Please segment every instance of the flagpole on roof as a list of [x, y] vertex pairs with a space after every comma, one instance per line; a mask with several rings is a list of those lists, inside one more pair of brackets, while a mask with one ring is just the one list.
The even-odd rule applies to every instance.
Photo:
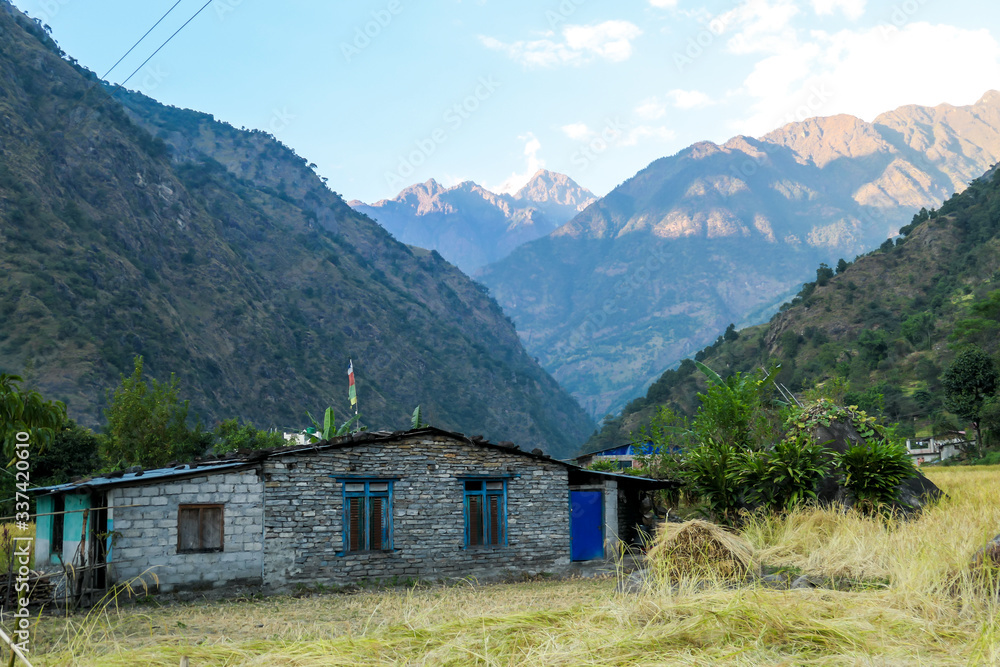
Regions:
[[349, 385], [349, 397], [351, 406], [354, 408], [356, 417], [358, 414], [358, 405], [353, 364], [353, 360], [350, 358], [348, 371]]

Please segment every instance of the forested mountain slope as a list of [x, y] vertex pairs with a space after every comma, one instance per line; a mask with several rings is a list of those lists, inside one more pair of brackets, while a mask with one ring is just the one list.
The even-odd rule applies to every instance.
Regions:
[[728, 323], [753, 324], [769, 316], [812, 273], [817, 264], [868, 251], [896, 233], [920, 207], [936, 207], [1000, 159], [1000, 93], [990, 91], [972, 106], [902, 107], [868, 122], [844, 114], [789, 124], [759, 139], [738, 136], [721, 145], [703, 141], [652, 163], [549, 236], [521, 246], [503, 260], [484, 269], [481, 278], [515, 322], [529, 351], [596, 417], [617, 410], [644, 390], [662, 371], [709, 343]]
[[105, 391], [131, 370], [133, 355], [144, 355], [147, 373], [161, 380], [176, 372], [193, 407], [207, 423], [239, 415], [261, 426], [302, 427], [307, 409], [315, 413], [330, 405], [347, 414], [347, 360], [354, 360], [363, 422], [371, 427], [403, 427], [417, 403], [429, 423], [569, 455], [593, 427], [581, 409], [524, 351], [510, 322], [492, 299], [438, 254], [406, 247], [327, 188], [300, 157], [265, 133], [237, 130], [204, 114], [165, 107], [141, 96], [119, 92], [113, 100], [93, 74], [65, 60], [43, 29], [5, 2], [0, 2], [0, 321], [0, 370], [22, 372], [47, 396], [68, 402], [70, 415], [85, 425], [100, 425]]
[[[945, 410], [941, 375], [961, 347], [976, 344], [995, 356], [1000, 350], [1000, 174], [993, 168], [961, 194], [953, 196], [938, 210], [920, 211], [895, 242], [887, 241], [879, 249], [835, 268], [821, 267], [802, 291], [766, 324], [726, 333], [694, 357], [723, 375], [781, 364], [778, 380], [797, 393], [820, 391], [899, 423], [901, 434], [947, 430], [967, 425]], [[660, 404], [691, 416], [697, 408], [697, 392], [704, 388], [702, 376], [689, 360], [662, 374], [643, 397], [633, 401], [588, 442], [587, 450], [627, 441]]]

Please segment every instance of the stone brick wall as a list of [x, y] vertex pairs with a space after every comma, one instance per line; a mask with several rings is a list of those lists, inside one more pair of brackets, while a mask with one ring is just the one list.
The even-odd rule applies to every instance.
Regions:
[[[344, 584], [364, 580], [446, 579], [456, 577], [497, 578], [509, 574], [565, 571], [569, 566], [570, 545], [567, 470], [561, 465], [438, 435], [420, 435], [389, 442], [377, 442], [265, 460], [265, 585], [280, 588], [299, 582]], [[392, 507], [392, 550], [339, 555], [343, 550], [343, 484], [334, 477], [395, 477]], [[464, 548], [463, 482], [458, 477], [466, 475], [507, 475], [507, 546]]]
[[[112, 575], [115, 581], [123, 581], [142, 574], [151, 568], [159, 582], [159, 589], [164, 592], [180, 589], [199, 590], [238, 584], [259, 585], [262, 580], [262, 525], [263, 497], [262, 484], [255, 469], [233, 472], [218, 472], [179, 480], [153, 481], [147, 485], [120, 487], [109, 491], [111, 528], [116, 532], [110, 557]], [[177, 554], [178, 508], [179, 504], [197, 504], [220, 503], [224, 505], [223, 519], [224, 525], [223, 552]], [[146, 581], [154, 580], [147, 574]]]

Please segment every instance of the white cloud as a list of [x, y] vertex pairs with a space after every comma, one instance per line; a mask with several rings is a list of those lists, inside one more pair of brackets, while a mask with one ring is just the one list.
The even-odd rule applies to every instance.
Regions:
[[866, 7], [867, 0], [812, 0], [812, 5], [814, 10], [817, 15], [831, 15], [838, 11], [842, 12], [846, 17], [852, 20], [860, 19], [864, 15]]
[[672, 130], [665, 126], [643, 125], [630, 127], [618, 144], [622, 146], [635, 146], [641, 141], [651, 139], [666, 142], [676, 138], [676, 133]]
[[671, 9], [677, 7], [678, 0], [649, 0], [649, 3], [652, 7], [666, 9]]
[[507, 193], [513, 194], [527, 183], [534, 174], [545, 166], [545, 161], [538, 156], [541, 146], [540, 141], [530, 132], [517, 138], [525, 142], [523, 153], [525, 157], [525, 166], [524, 171], [520, 173], [514, 172], [500, 185], [493, 187], [487, 187], [487, 189], [498, 194]]
[[716, 103], [703, 91], [675, 89], [663, 96], [649, 98], [641, 102], [635, 109], [635, 115], [645, 120], [658, 120], [666, 115], [668, 107], [684, 110], [689, 110], [707, 107]]
[[639, 117], [648, 120], [655, 120], [663, 117], [666, 113], [666, 103], [657, 98], [649, 98], [636, 107], [635, 112]]
[[792, 20], [800, 13], [800, 9], [793, 0], [750, 0], [719, 16], [715, 23], [728, 31], [731, 26], [739, 31], [727, 42], [730, 52], [741, 54], [776, 51], [789, 42], [795, 40], [796, 31], [792, 26]]
[[807, 117], [849, 113], [870, 121], [880, 113], [908, 103], [934, 105], [947, 101], [956, 104], [972, 103], [1000, 80], [1000, 45], [986, 29], [968, 30], [946, 25], [912, 22], [900, 29], [887, 24], [863, 30], [845, 30], [834, 33], [812, 31], [809, 42], [800, 41], [797, 35], [759, 61], [744, 82], [743, 92], [753, 99], [750, 116], [739, 123], [738, 132], [763, 134], [789, 122]]
[[582, 141], [590, 137], [593, 133], [591, 129], [584, 123], [572, 123], [563, 126], [560, 128], [566, 136], [575, 141]]
[[701, 108], [712, 105], [713, 101], [707, 94], [701, 91], [676, 89], [669, 92], [667, 96], [675, 108], [685, 110]]
[[621, 62], [630, 58], [633, 52], [632, 41], [642, 34], [642, 30], [631, 22], [620, 20], [611, 20], [591, 25], [567, 25], [563, 27], [560, 40], [552, 31], [546, 32], [543, 39], [505, 43], [492, 37], [480, 36], [481, 43], [488, 48], [506, 53], [512, 59], [527, 67], [552, 67], [560, 65], [579, 65], [598, 58], [613, 62]]

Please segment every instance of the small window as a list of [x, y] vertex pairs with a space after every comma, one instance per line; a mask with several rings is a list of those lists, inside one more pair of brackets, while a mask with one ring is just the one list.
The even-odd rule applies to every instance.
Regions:
[[387, 550], [392, 550], [391, 511], [392, 483], [387, 481], [344, 482], [344, 552], [353, 552]]
[[502, 480], [488, 480], [484, 481], [464, 481], [465, 546], [469, 547], [482, 546], [500, 546], [506, 544], [506, 482]]
[[223, 551], [224, 522], [223, 505], [180, 505], [178, 515], [178, 553], [194, 553]]
[[65, 496], [61, 495], [56, 495], [53, 500], [52, 533], [50, 543], [50, 553], [53, 555], [62, 555], [63, 551], [65, 516]]

